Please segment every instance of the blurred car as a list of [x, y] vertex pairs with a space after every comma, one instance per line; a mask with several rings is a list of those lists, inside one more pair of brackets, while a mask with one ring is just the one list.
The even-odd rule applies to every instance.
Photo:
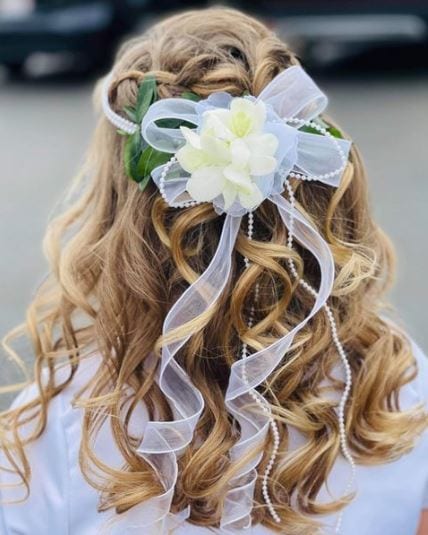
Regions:
[[353, 57], [362, 56], [367, 64], [381, 56], [386, 65], [398, 60], [394, 54], [404, 57], [404, 52], [410, 50], [414, 52], [413, 58], [406, 57], [406, 61], [412, 61], [417, 64], [427, 66], [428, 40], [428, 0], [269, 0], [268, 10], [265, 3], [258, 0], [246, 0], [238, 3], [238, 7], [244, 7], [257, 16], [263, 17], [280, 35], [294, 45], [306, 61], [314, 66], [322, 66]]
[[75, 55], [76, 59], [85, 56], [88, 63], [99, 62], [104, 54], [109, 52], [107, 44], [114, 41], [116, 32], [120, 31], [121, 22], [115, 15], [113, 3], [107, 2], [93, 2], [53, 1], [29, 2], [25, 0], [12, 0], [0, 6], [0, 62], [15, 73], [20, 72], [26, 60], [35, 52], [56, 54], [69, 53]]
[[77, 63], [89, 68], [95, 65], [103, 64], [109, 60], [119, 38], [133, 27], [135, 13], [142, 14], [150, 0], [107, 0], [99, 1], [65, 0], [8, 0], [0, 4], [0, 64], [5, 65], [16, 74], [20, 71], [28, 58], [34, 53], [55, 54], [66, 54], [74, 57]]
[[[425, 64], [428, 50], [428, 0], [268, 0], [236, 0], [232, 5], [253, 13], [263, 19], [296, 48], [305, 61], [313, 66], [323, 66], [348, 58], [366, 54], [366, 61], [370, 61], [371, 50], [387, 50], [385, 60], [392, 59], [389, 50], [400, 51], [413, 47], [412, 59]], [[6, 65], [12, 72], [19, 73], [28, 59], [36, 53], [48, 55], [67, 55], [83, 71], [107, 64], [118, 42], [124, 36], [145, 26], [145, 22], [166, 11], [206, 5], [206, 2], [169, 0], [0, 0], [0, 64]], [[407, 54], [405, 62], [410, 61]]]

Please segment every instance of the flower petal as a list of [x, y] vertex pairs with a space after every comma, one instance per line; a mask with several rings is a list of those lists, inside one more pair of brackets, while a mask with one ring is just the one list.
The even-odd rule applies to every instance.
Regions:
[[266, 107], [263, 101], [260, 100], [254, 103], [255, 113], [256, 121], [255, 119], [254, 130], [257, 131], [261, 131], [265, 123], [267, 114], [266, 111]]
[[190, 145], [186, 144], [180, 149], [176, 152], [176, 156], [177, 160], [182, 168], [187, 172], [192, 173], [198, 169], [208, 164], [207, 158], [205, 153], [201, 150], [197, 149]]
[[247, 145], [242, 139], [235, 139], [230, 145], [230, 153], [232, 164], [237, 167], [245, 167], [247, 164], [251, 155]]
[[224, 200], [224, 209], [228, 210], [233, 203], [237, 195], [237, 190], [236, 186], [232, 183], [228, 181], [225, 181], [225, 184], [222, 192]]
[[273, 156], [251, 155], [249, 162], [249, 167], [251, 175], [256, 176], [262, 176], [267, 175], [271, 173], [276, 170], [277, 166], [277, 161]]
[[235, 136], [231, 131], [229, 127], [230, 119], [230, 111], [225, 109], [216, 109], [204, 112], [203, 117], [203, 122], [201, 131], [206, 132], [210, 134], [223, 140], [229, 141], [233, 139]]
[[238, 191], [239, 199], [241, 203], [245, 208], [249, 209], [257, 207], [263, 200], [263, 196], [257, 186], [253, 182], [251, 192], [245, 192], [241, 190]]
[[203, 167], [194, 172], [187, 183], [186, 188], [191, 197], [196, 200], [201, 202], [210, 201], [222, 193], [225, 183], [225, 179], [223, 175], [221, 167]]
[[278, 148], [279, 142], [278, 138], [274, 134], [270, 133], [264, 133], [262, 134], [252, 134], [246, 137], [245, 141], [249, 149], [252, 154], [262, 154], [268, 156], [273, 156], [276, 152]]
[[207, 160], [211, 161], [211, 165], [219, 166], [222, 165], [227, 165], [230, 161], [230, 153], [227, 141], [225, 141], [207, 133], [202, 132], [200, 139], [201, 139], [201, 146], [204, 151], [206, 155]]
[[252, 192], [252, 184], [251, 179], [247, 171], [234, 167], [233, 165], [229, 165], [223, 170], [225, 178], [244, 191]]
[[201, 149], [201, 145], [200, 136], [193, 130], [187, 127], [181, 125], [180, 129], [187, 143], [188, 143], [193, 147], [197, 149]]

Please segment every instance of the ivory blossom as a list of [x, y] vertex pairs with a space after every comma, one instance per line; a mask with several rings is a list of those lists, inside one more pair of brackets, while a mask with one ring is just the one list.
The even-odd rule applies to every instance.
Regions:
[[199, 132], [182, 126], [181, 130], [186, 142], [176, 153], [177, 160], [183, 169], [190, 174], [186, 188], [191, 197], [198, 201], [210, 201], [222, 194], [225, 208], [229, 208], [238, 196], [240, 204], [248, 209], [255, 208], [263, 199], [263, 195], [253, 179], [273, 173], [277, 168], [278, 163], [275, 157], [279, 142], [275, 135], [264, 131], [266, 120], [266, 107], [262, 101], [254, 101], [241, 97], [232, 98], [229, 109], [220, 108], [208, 110], [203, 113], [201, 126]]

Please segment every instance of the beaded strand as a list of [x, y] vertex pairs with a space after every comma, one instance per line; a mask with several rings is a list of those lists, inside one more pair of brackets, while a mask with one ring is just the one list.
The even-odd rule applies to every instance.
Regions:
[[110, 85], [112, 78], [111, 74], [104, 80], [104, 88], [102, 92], [102, 108], [105, 115], [108, 120], [119, 129], [124, 132], [130, 135], [134, 134], [139, 128], [139, 125], [126, 119], [113, 111], [110, 105], [109, 100], [109, 93], [108, 88]]
[[[338, 417], [340, 444], [343, 456], [348, 462], [351, 468], [351, 474], [344, 493], [346, 495], [351, 489], [356, 476], [356, 465], [348, 446], [346, 434], [345, 408], [352, 386], [352, 372], [347, 355], [339, 338], [337, 326], [332, 310], [328, 304], [324, 304], [324, 308], [329, 322], [333, 341], [344, 367], [345, 373], [345, 386], [338, 407]], [[290, 199], [291, 211], [289, 225], [289, 230], [287, 238], [287, 246], [291, 251], [293, 247], [294, 214], [296, 201], [293, 190], [288, 179], [284, 182]], [[289, 268], [293, 276], [303, 288], [315, 298], [318, 296], [317, 291], [308, 283], [303, 279], [299, 277], [293, 260], [290, 258], [288, 261]], [[340, 534], [343, 517], [343, 510], [339, 514], [335, 528], [335, 533]]]
[[[268, 510], [275, 522], [279, 524], [281, 520], [274, 507], [268, 488], [268, 480], [278, 453], [280, 441], [278, 426], [274, 418], [272, 417], [270, 408], [266, 401], [253, 389], [250, 389], [249, 394], [259, 407], [268, 415], [270, 428], [273, 436], [273, 446], [271, 455], [262, 477], [262, 494]], [[245, 360], [249, 355], [247, 342], [243, 342], [241, 350], [241, 357], [244, 362], [242, 369], [242, 377], [245, 383], [248, 384], [248, 378], [245, 364]], [[250, 241], [253, 237], [254, 221], [254, 216], [253, 212], [248, 212], [248, 237]], [[247, 324], [250, 329], [254, 325], [255, 304], [251, 306]], [[257, 282], [255, 288], [254, 303], [258, 303], [259, 293], [259, 286]], [[244, 262], [246, 269], [250, 266], [250, 262], [248, 258], [244, 256]]]

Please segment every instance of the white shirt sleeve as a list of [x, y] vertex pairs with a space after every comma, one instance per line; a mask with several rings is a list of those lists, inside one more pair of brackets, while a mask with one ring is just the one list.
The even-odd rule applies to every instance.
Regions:
[[[424, 402], [428, 411], [428, 357], [417, 344], [413, 342], [412, 344], [415, 356], [417, 360], [418, 366], [417, 386], [422, 401]], [[426, 466], [421, 468], [426, 472], [426, 480], [422, 506], [423, 509], [428, 509], [428, 456], [426, 459]], [[427, 432], [425, 432], [424, 440], [428, 442]]]
[[[26, 452], [31, 469], [30, 495], [23, 501], [26, 495], [24, 486], [7, 487], [21, 482], [16, 474], [0, 471], [1, 492], [0, 519], [1, 535], [69, 535], [68, 511], [69, 493], [68, 483], [69, 479], [67, 453], [63, 428], [61, 423], [62, 415], [62, 396], [57, 396], [51, 402], [49, 407], [48, 424], [40, 438], [26, 446]], [[36, 397], [36, 387], [32, 385], [24, 390], [15, 401], [13, 405], [18, 405]], [[10, 466], [9, 462], [2, 451], [0, 453], [0, 463], [2, 467]], [[22, 436], [30, 431], [31, 422], [23, 429]], [[8, 503], [19, 501], [22, 503]]]
[[[106, 526], [111, 514], [98, 512], [97, 508], [99, 501], [98, 491], [88, 484], [80, 470], [79, 459], [83, 413], [82, 409], [73, 407], [72, 402], [75, 396], [97, 372], [100, 360], [95, 357], [81, 363], [71, 383], [49, 403], [47, 425], [41, 436], [26, 446], [26, 454], [32, 471], [29, 496], [19, 504], [1, 504], [13, 500], [25, 498], [25, 490], [5, 488], [4, 485], [19, 482], [16, 476], [0, 470], [0, 535], [84, 535], [111, 534]], [[107, 465], [119, 468], [124, 462], [115, 446], [109, 424], [102, 426], [97, 441], [96, 452]], [[32, 385], [23, 391], [14, 402], [14, 407], [35, 398], [37, 393], [36, 386]], [[57, 370], [57, 380], [61, 381], [68, 377], [68, 369]], [[4, 455], [0, 451], [0, 465], [4, 467], [8, 465]], [[22, 434], [28, 433], [31, 429], [26, 428]], [[140, 419], [139, 424], [145, 421]]]
[[10, 532], [6, 526], [4, 515], [4, 509], [1, 505], [0, 507], [0, 533], [4, 535], [9, 535], [10, 533]]

